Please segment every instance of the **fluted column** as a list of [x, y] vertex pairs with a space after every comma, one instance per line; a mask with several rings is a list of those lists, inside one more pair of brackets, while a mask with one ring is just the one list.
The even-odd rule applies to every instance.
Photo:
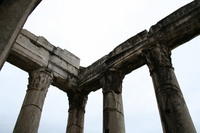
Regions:
[[158, 105], [159, 110], [162, 124], [163, 130], [164, 133], [196, 133], [196, 131], [191, 118], [187, 107], [182, 93], [181, 91], [172, 66], [171, 59], [171, 54], [169, 49], [162, 45], [157, 44], [155, 47], [144, 51], [143, 53], [150, 71], [154, 86]]
[[52, 75], [50, 72], [44, 69], [39, 69], [35, 71], [34, 71], [31, 73], [30, 74], [28, 87], [27, 91], [22, 107], [19, 115], [14, 129], [14, 133], [37, 133], [38, 131], [39, 124], [43, 106], [46, 95], [49, 87], [52, 81], [53, 76]]
[[68, 93], [69, 105], [68, 118], [67, 131], [65, 132], [70, 133], [83, 133], [84, 131], [84, 120], [85, 108], [87, 101], [87, 95], [82, 94], [78, 93]]
[[108, 71], [101, 80], [101, 81], [103, 88], [103, 133], [125, 133], [125, 127], [123, 109], [122, 94], [122, 81], [124, 77], [125, 76], [121, 73], [113, 69], [109, 71]]

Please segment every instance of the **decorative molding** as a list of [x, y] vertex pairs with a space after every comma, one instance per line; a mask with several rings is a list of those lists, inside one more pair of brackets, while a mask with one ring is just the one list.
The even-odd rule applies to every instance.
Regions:
[[102, 79], [101, 77], [100, 84], [101, 84], [103, 89], [103, 93], [114, 92], [118, 94], [120, 94], [122, 91], [122, 82], [125, 75], [121, 73], [123, 72], [119, 71], [116, 71], [118, 70], [111, 68], [113, 69], [110, 69], [106, 72], [105, 73], [103, 77]]
[[88, 98], [87, 95], [86, 95], [79, 93], [67, 93], [69, 102], [69, 112], [75, 109], [82, 110], [84, 112], [85, 112], [85, 108], [87, 101]]
[[42, 91], [47, 89], [51, 84], [53, 80], [53, 75], [52, 73], [48, 71], [43, 68], [36, 70], [30, 73], [29, 75], [29, 79], [28, 90], [38, 90]]
[[154, 47], [143, 50], [142, 55], [145, 59], [147, 65], [148, 65], [150, 72], [151, 73], [153, 73], [155, 70], [161, 68], [159, 67], [163, 67], [174, 68], [172, 67], [171, 58], [171, 52], [168, 47], [164, 46], [166, 45], [156, 44]]

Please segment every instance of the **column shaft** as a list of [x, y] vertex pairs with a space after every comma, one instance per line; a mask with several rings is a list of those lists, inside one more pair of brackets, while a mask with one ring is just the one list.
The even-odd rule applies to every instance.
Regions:
[[106, 73], [103, 79], [101, 80], [103, 85], [103, 133], [125, 133], [125, 127], [123, 110], [122, 93], [121, 95], [122, 87], [122, 83], [123, 77], [121, 73], [114, 70], [110, 70], [110, 71]]
[[1, 0], [0, 5], [0, 46], [0, 69], [2, 68], [3, 64], [4, 63], [13, 44], [21, 28], [24, 24], [26, 20], [29, 15], [41, 0]]
[[83, 133], [84, 131], [84, 121], [85, 107], [87, 100], [87, 96], [82, 94], [76, 94], [68, 93], [69, 101], [68, 122], [67, 127], [67, 131], [65, 132], [70, 133]]
[[36, 71], [35, 71], [30, 74], [29, 81], [28, 89], [18, 118], [13, 132], [16, 133], [37, 133], [39, 125], [41, 115], [44, 102], [48, 89], [48, 88], [52, 81], [52, 77], [53, 77], [51, 73], [46, 71], [47, 70], [40, 69]]
[[164, 133], [196, 133], [196, 131], [191, 118], [187, 107], [182, 93], [181, 91], [177, 80], [173, 69], [170, 56], [171, 54], [168, 48], [158, 44], [157, 46], [151, 49], [145, 50], [144, 54], [146, 58], [146, 62], [150, 70], [150, 71], [154, 86], [158, 105], [159, 110]]

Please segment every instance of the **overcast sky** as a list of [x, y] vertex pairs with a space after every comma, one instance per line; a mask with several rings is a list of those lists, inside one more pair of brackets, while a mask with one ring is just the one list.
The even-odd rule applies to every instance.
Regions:
[[[87, 66], [106, 54], [107, 54], [119, 44], [143, 30], [148, 28], [180, 7], [192, 1], [190, 0], [102, 0], [43, 0], [29, 18], [24, 28], [37, 35], [43, 36], [54, 45], [68, 50], [73, 53], [81, 59], [81, 66]], [[128, 133], [161, 133], [162, 131], [157, 105], [152, 82], [147, 66], [143, 66], [126, 76], [123, 83], [123, 97], [126, 131]], [[200, 75], [200, 63], [199, 59], [200, 55], [200, 36], [179, 47], [172, 52], [172, 60], [175, 70], [176, 75], [180, 85], [198, 133], [200, 131], [200, 108], [199, 103], [200, 95], [199, 80], [198, 75]], [[0, 73], [1, 88], [0, 99], [1, 110], [0, 111], [0, 133], [11, 133], [14, 127], [17, 118], [26, 92], [28, 79], [28, 74], [16, 67], [6, 63]], [[51, 86], [46, 98], [39, 129], [39, 133], [64, 133], [67, 125], [68, 107], [68, 100], [66, 94], [55, 87]], [[100, 89], [99, 91], [90, 93], [86, 107], [85, 122], [85, 133], [102, 133], [102, 93]]]

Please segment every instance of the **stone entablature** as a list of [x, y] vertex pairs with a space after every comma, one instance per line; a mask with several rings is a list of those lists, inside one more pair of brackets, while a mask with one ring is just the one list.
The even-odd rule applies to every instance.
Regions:
[[48, 69], [51, 70], [55, 78], [53, 84], [61, 89], [66, 89], [76, 85], [76, 79], [78, 75], [80, 60], [79, 58], [67, 50], [56, 47], [47, 41], [44, 37], [38, 36], [37, 36], [26, 30], [22, 30], [20, 34], [18, 36], [16, 42], [13, 47], [11, 51], [11, 53], [8, 59], [9, 62], [25, 71], [30, 72], [38, 68], [43, 67]]
[[[199, 35], [200, 33], [200, 0], [195, 0], [184, 6], [152, 26], [149, 31], [145, 30], [134, 36], [115, 48], [115, 49], [91, 65], [85, 68], [80, 66], [80, 59], [68, 51], [52, 45], [43, 37], [37, 36], [26, 30], [22, 30], [18, 36], [13, 47], [9, 49], [14, 38], [17, 34], [19, 29], [23, 24], [17, 22], [26, 21], [27, 13], [18, 14], [18, 18], [13, 20], [15, 25], [11, 29], [6, 29], [2, 26], [7, 20], [0, 22], [0, 29], [3, 29], [0, 38], [0, 57], [3, 57], [0, 63], [0, 69], [3, 64], [9, 51], [11, 51], [7, 60], [14, 65], [29, 73], [29, 83], [26, 96], [14, 130], [15, 133], [37, 133], [43, 105], [48, 88], [51, 84], [66, 92], [69, 99], [69, 105], [67, 133], [83, 133], [84, 129], [84, 118], [85, 108], [87, 101], [87, 97], [89, 93], [98, 89], [102, 88], [103, 92], [103, 118], [103, 133], [125, 133], [125, 128], [123, 111], [122, 92], [122, 82], [125, 75], [138, 68], [144, 65], [148, 66], [153, 82], [157, 101], [164, 133], [197, 133], [188, 110], [182, 93], [174, 72], [173, 66], [171, 60], [171, 50]], [[23, 10], [28, 9], [29, 14], [40, 0], [31, 0], [23, 5]], [[5, 1], [0, 2], [0, 11], [10, 11], [11, 8], [6, 9], [6, 7], [12, 7], [15, 3]], [[17, 5], [24, 0], [15, 0], [17, 7], [21, 5]], [[1, 13], [0, 18], [3, 17]], [[11, 16], [15, 13], [12, 12]]]
[[99, 79], [103, 76], [105, 72], [111, 68], [114, 68], [121, 71], [126, 74], [127, 74], [136, 69], [144, 65], [145, 65], [145, 61], [142, 57], [142, 51], [149, 47], [154, 47], [158, 43], [164, 44], [171, 50], [179, 46], [192, 39], [200, 34], [200, 2], [196, 0], [182, 7], [158, 22], [158, 23], [152, 26], [149, 31], [145, 30], [132, 37], [126, 41], [119, 45], [108, 54], [104, 56], [89, 66], [80, 73], [80, 88], [90, 88], [86, 91], [93, 91], [99, 89], [100, 87]]

